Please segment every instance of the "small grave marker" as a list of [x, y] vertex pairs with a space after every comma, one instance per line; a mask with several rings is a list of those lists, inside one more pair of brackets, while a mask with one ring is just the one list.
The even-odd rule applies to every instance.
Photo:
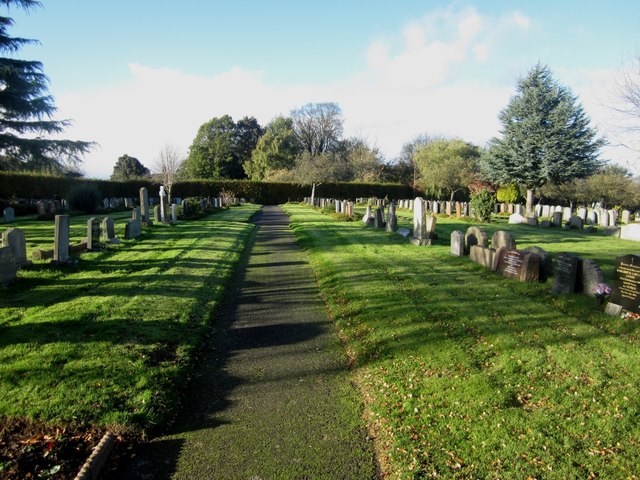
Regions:
[[70, 217], [67, 215], [55, 215], [55, 225], [54, 244], [53, 261], [62, 264], [67, 263], [69, 259], [69, 241]]
[[9, 223], [13, 221], [14, 221], [15, 217], [14, 209], [11, 207], [6, 207], [3, 211], [3, 219], [5, 223]]
[[464, 233], [458, 230], [454, 230], [451, 234], [451, 249], [450, 251], [452, 255], [457, 256], [464, 256], [465, 252], [464, 243]]

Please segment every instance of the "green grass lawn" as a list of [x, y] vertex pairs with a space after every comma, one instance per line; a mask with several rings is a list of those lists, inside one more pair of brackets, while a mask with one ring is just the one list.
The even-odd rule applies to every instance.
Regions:
[[[166, 420], [179, 401], [181, 388], [189, 379], [189, 364], [203, 339], [212, 314], [254, 228], [248, 221], [260, 206], [247, 205], [226, 210], [197, 221], [181, 222], [175, 225], [158, 225], [146, 230], [138, 241], [125, 240], [102, 251], [81, 254], [77, 262], [62, 268], [53, 267], [47, 262], [39, 262], [19, 272], [18, 281], [8, 287], [0, 287], [0, 417], [36, 420], [54, 424], [100, 425], [119, 431], [144, 431]], [[24, 228], [29, 249], [50, 248], [53, 241], [53, 223], [19, 219], [10, 226]], [[81, 239], [88, 217], [72, 217], [72, 241]], [[115, 214], [117, 235], [122, 238], [128, 213]]]
[[[365, 414], [377, 439], [382, 466], [390, 478], [554, 478], [636, 478], [640, 444], [640, 347], [639, 324], [601, 314], [594, 299], [581, 295], [557, 296], [550, 294], [551, 283], [527, 284], [505, 279], [469, 261], [449, 255], [449, 236], [453, 229], [465, 230], [470, 225], [454, 219], [438, 219], [439, 242], [433, 247], [416, 247], [400, 236], [364, 226], [361, 222], [340, 222], [307, 207], [290, 204], [286, 207], [299, 240], [308, 252], [322, 292], [354, 364], [356, 378], [366, 400]], [[586, 233], [499, 224], [485, 225], [490, 237], [496, 229], [509, 229], [521, 248], [536, 244], [551, 252], [571, 251], [598, 262], [610, 282], [615, 256], [638, 251], [638, 243]], [[400, 225], [409, 226], [411, 212], [401, 212]]]

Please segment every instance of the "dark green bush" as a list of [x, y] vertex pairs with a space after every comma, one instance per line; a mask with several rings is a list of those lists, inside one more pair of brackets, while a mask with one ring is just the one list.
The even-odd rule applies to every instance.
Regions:
[[100, 193], [95, 185], [85, 184], [80, 184], [71, 189], [68, 195], [68, 199], [71, 210], [84, 212], [88, 214], [91, 214], [95, 212], [99, 204], [101, 197]]

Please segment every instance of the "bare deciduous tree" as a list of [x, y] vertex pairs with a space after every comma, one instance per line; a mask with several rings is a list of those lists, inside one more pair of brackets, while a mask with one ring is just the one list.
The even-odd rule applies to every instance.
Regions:
[[293, 129], [296, 137], [305, 151], [314, 156], [330, 151], [337, 146], [343, 132], [343, 120], [341, 110], [338, 104], [334, 103], [309, 103], [291, 112], [291, 117], [293, 121]]
[[171, 195], [172, 187], [178, 177], [178, 172], [183, 161], [183, 157], [177, 148], [174, 145], [166, 143], [163, 147], [153, 165], [156, 173], [158, 175], [168, 194], [169, 201], [171, 201]]

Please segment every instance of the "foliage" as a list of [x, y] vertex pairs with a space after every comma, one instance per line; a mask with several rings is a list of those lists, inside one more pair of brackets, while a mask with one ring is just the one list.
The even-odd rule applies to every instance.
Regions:
[[383, 180], [383, 176], [386, 167], [383, 161], [382, 155], [380, 151], [377, 147], [371, 147], [364, 138], [353, 137], [343, 141], [341, 149], [344, 151], [345, 161], [347, 166], [349, 181], [354, 181], [370, 183], [379, 182]]
[[335, 103], [309, 103], [291, 112], [291, 116], [293, 123], [293, 129], [297, 139], [304, 151], [308, 153], [311, 158], [333, 150], [337, 147], [343, 132], [343, 120], [340, 107]]
[[242, 164], [251, 158], [251, 154], [263, 132], [255, 118], [244, 117], [236, 124], [228, 114], [221, 117], [215, 117], [202, 125], [193, 141], [184, 165], [186, 173], [192, 178], [213, 179], [238, 179], [246, 177]]
[[118, 197], [138, 198], [140, 187], [147, 187], [150, 196], [157, 196], [159, 190], [158, 185], [154, 184], [148, 179], [140, 179], [123, 182], [114, 182], [107, 180], [100, 180], [54, 175], [46, 175], [35, 173], [0, 172], [0, 193], [4, 199], [42, 199], [65, 198], [70, 190], [79, 185], [93, 185], [99, 190], [101, 198], [110, 197]]
[[113, 181], [125, 181], [149, 176], [150, 172], [148, 168], [143, 165], [137, 158], [125, 154], [118, 158], [113, 168], [113, 172], [110, 178]]
[[414, 157], [421, 174], [424, 187], [431, 190], [440, 189], [448, 193], [452, 202], [455, 193], [466, 188], [475, 178], [477, 170], [477, 162], [480, 157], [480, 152], [479, 148], [460, 139], [436, 139], [418, 148]]
[[490, 221], [491, 215], [493, 213], [495, 204], [495, 195], [487, 189], [483, 189], [471, 194], [470, 206], [474, 211], [476, 216], [480, 221], [485, 222]]
[[270, 173], [280, 170], [290, 171], [294, 166], [296, 158], [301, 149], [293, 130], [293, 122], [291, 118], [278, 116], [267, 125], [265, 133], [258, 141], [256, 146], [251, 155], [251, 158], [243, 163], [244, 170], [250, 180], [262, 180], [269, 176]]
[[[61, 174], [68, 165], [74, 166], [80, 163], [82, 155], [89, 151], [93, 146], [91, 142], [47, 139], [43, 136], [61, 133], [71, 123], [67, 120], [51, 120], [57, 110], [53, 98], [47, 93], [48, 81], [41, 62], [16, 59], [14, 54], [23, 47], [37, 42], [33, 40], [9, 36], [7, 29], [15, 23], [10, 17], [0, 16], [0, 53], [7, 56], [0, 57], [0, 126], [0, 170], [38, 170]], [[2, 0], [1, 4], [7, 7], [14, 5], [29, 10], [42, 4], [36, 0]]]
[[513, 183], [509, 183], [498, 188], [496, 192], [496, 201], [503, 203], [509, 203], [514, 204], [520, 197], [520, 193], [517, 184]]
[[[598, 158], [598, 152], [605, 140], [596, 137], [596, 131], [589, 126], [590, 120], [571, 91], [554, 80], [548, 67], [537, 64], [527, 75], [519, 80], [516, 94], [499, 116], [503, 126], [501, 138], [492, 138], [488, 155], [483, 156], [483, 171], [489, 180], [502, 184], [515, 182], [530, 191], [549, 182], [559, 184], [577, 178], [583, 178], [597, 171], [601, 164]], [[532, 196], [528, 192], [528, 203]]]
[[71, 210], [83, 212], [90, 214], [95, 212], [101, 199], [100, 193], [95, 185], [85, 184], [80, 184], [72, 189], [68, 194], [68, 200]]

